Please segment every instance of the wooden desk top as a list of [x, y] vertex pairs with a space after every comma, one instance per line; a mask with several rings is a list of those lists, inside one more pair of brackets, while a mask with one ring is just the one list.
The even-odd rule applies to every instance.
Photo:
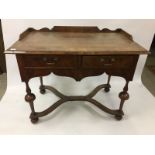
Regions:
[[118, 29], [114, 31], [107, 29], [100, 30], [96, 27], [54, 27], [54, 28], [50, 30], [46, 28], [44, 28], [40, 30], [36, 30], [32, 28], [30, 28], [24, 32], [20, 35], [20, 39], [8, 49], [5, 53], [8, 54], [55, 54], [84, 55], [105, 55], [114, 54], [119, 55], [124, 54], [122, 55], [139, 54], [146, 54], [149, 52], [141, 46], [135, 42], [133, 40], [131, 35], [121, 29]]

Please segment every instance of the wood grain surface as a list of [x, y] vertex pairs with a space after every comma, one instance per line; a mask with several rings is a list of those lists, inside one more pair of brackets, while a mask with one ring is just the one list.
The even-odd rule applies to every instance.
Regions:
[[108, 29], [104, 29], [100, 31], [99, 29], [92, 27], [92, 32], [90, 27], [88, 32], [84, 31], [88, 28], [83, 27], [83, 30], [81, 26], [80, 28], [76, 27], [75, 28], [75, 32], [70, 30], [74, 30], [74, 27], [73, 27], [69, 29], [70, 31], [67, 31], [67, 28], [55, 27], [51, 30], [47, 28], [45, 28], [40, 30], [36, 30], [32, 28], [30, 28], [22, 34], [20, 39], [8, 49], [5, 53], [9, 54], [19, 54], [17, 53], [24, 54], [58, 54], [81, 55], [94, 55], [125, 54], [147, 54], [148, 52], [147, 50], [132, 40], [132, 36], [128, 34], [128, 33], [120, 29], [115, 30], [117, 31], [112, 31]]

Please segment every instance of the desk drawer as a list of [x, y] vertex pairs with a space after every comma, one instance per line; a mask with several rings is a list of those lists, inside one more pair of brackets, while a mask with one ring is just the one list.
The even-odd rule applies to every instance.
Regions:
[[77, 65], [77, 57], [75, 56], [70, 56], [66, 55], [62, 56], [58, 55], [21, 55], [22, 61], [25, 67], [35, 67], [56, 68], [75, 68]]
[[133, 64], [135, 59], [134, 60], [134, 56], [128, 55], [130, 56], [113, 56], [107, 55], [109, 56], [83, 56], [82, 63], [83, 68], [129, 68], [129, 66]]

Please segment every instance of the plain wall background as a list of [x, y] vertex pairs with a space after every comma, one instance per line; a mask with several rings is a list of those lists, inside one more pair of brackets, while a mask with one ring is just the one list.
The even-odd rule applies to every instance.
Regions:
[[[153, 37], [155, 30], [155, 20], [133, 20], [127, 19], [123, 20], [119, 20], [113, 19], [115, 20], [93, 19], [89, 20], [71, 19], [68, 20], [64, 19], [3, 19], [2, 22], [3, 34], [5, 46], [5, 50], [6, 49], [10, 46], [17, 40], [18, 40], [19, 36], [23, 31], [29, 27], [33, 27], [37, 29], [39, 29], [45, 27], [51, 28], [54, 26], [58, 26], [65, 25], [70, 26], [68, 25], [75, 26], [98, 26], [100, 29], [105, 28], [114, 29], [121, 28], [128, 32], [128, 33], [132, 34], [134, 40], [144, 47], [148, 50], [149, 50]], [[20, 79], [19, 73], [16, 60], [14, 55], [7, 55], [6, 57], [7, 65], [8, 81], [8, 85], [13, 85], [20, 84], [21, 80]], [[146, 55], [142, 55], [139, 60], [134, 78], [134, 80], [141, 82], [141, 75], [145, 62], [147, 56]]]

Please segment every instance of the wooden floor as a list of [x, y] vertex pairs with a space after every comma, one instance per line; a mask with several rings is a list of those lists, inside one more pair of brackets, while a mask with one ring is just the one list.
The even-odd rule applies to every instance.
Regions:
[[[145, 67], [144, 68], [142, 75], [142, 81], [145, 87], [155, 96], [155, 74], [149, 70], [148, 66], [147, 68], [148, 65], [155, 66], [155, 56], [150, 56], [152, 55], [148, 56]], [[4, 74], [0, 75], [0, 101], [1, 99], [5, 93], [7, 85], [7, 77], [5, 72]]]

